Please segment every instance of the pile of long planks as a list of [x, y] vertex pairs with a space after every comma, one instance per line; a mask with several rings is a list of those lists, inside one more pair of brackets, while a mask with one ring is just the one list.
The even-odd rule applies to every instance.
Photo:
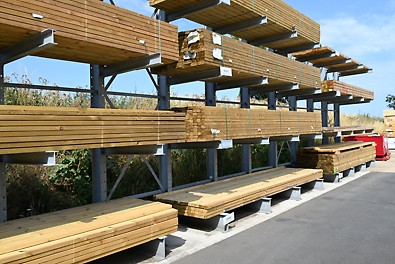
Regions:
[[216, 182], [206, 184], [159, 195], [155, 196], [155, 199], [162, 202], [172, 204], [173, 208], [177, 209], [180, 215], [203, 219], [208, 219], [227, 211], [231, 210], [255, 201], [261, 198], [273, 195], [303, 184], [313, 181], [322, 177], [322, 170], [310, 169], [279, 168], [271, 170], [259, 172]]
[[87, 108], [89, 109], [50, 107], [13, 106], [0, 106], [0, 154], [10, 154], [88, 148], [118, 147], [185, 142], [185, 113], [178, 113], [171, 111], [108, 109]]
[[[233, 35], [246, 40], [251, 41], [259, 39], [268, 39], [294, 31], [298, 34], [298, 38], [292, 38], [282, 41], [275, 41], [264, 44], [270, 47], [276, 49], [286, 48], [320, 42], [320, 25], [316, 22], [306, 16], [293, 8], [281, 0], [230, 0], [230, 5], [222, 4], [196, 12], [185, 16], [189, 19], [214, 29], [221, 29], [228, 26], [235, 25], [258, 18], [263, 17], [267, 17], [267, 23], [262, 25], [229, 32]], [[202, 2], [198, 0], [150, 0], [150, 5], [165, 11], [171, 14], [196, 6]]]
[[322, 169], [325, 174], [336, 174], [355, 167], [370, 161], [374, 161], [376, 156], [375, 143], [371, 142], [361, 142], [356, 141], [352, 142], [346, 142], [305, 148], [299, 151], [297, 161], [299, 167], [308, 168], [313, 168]]
[[34, 55], [57, 59], [105, 65], [126, 61], [155, 53], [162, 53], [162, 62], [167, 63], [177, 61], [178, 57], [177, 27], [137, 13], [96, 0], [38, 0], [34, 1], [26, 0], [15, 1], [11, 0], [1, 0], [0, 5], [0, 50], [14, 45], [32, 35], [46, 29], [56, 29], [55, 38], [56, 46], [41, 51]]
[[374, 98], [374, 92], [346, 83], [338, 81], [332, 80], [322, 81], [322, 92], [329, 92], [333, 91], [340, 92], [342, 96], [343, 95], [351, 95], [355, 97], [359, 97], [364, 98], [369, 100], [373, 100]]
[[259, 109], [226, 108], [214, 107], [187, 107], [189, 108], [173, 109], [186, 112], [186, 142], [193, 142], [231, 139], [256, 138], [275, 136], [288, 136], [306, 134], [320, 134], [322, 131], [322, 125], [320, 113], [286, 111], [278, 111]]
[[[269, 77], [269, 84], [282, 84], [299, 83], [300, 88], [319, 88], [321, 83], [320, 72], [318, 68], [290, 59], [284, 56], [273, 53], [262, 48], [256, 47], [229, 37], [219, 35], [206, 29], [196, 29], [198, 30], [182, 32], [179, 34], [180, 50], [180, 56], [178, 62], [155, 68], [153, 72], [162, 75], [174, 76], [193, 75], [193, 74], [222, 67], [227, 67], [232, 69], [232, 77], [216, 80], [213, 82], [223, 82], [260, 77], [264, 76]], [[263, 91], [265, 86], [262, 86]]]
[[386, 132], [388, 135], [388, 137], [394, 138], [395, 136], [395, 130], [394, 132], [395, 124], [395, 110], [384, 110], [384, 120], [386, 131]]
[[125, 198], [108, 202], [89, 205], [7, 222], [0, 224], [0, 263], [85, 263], [153, 240], [175, 232], [178, 226], [177, 211], [165, 204], [134, 199]]

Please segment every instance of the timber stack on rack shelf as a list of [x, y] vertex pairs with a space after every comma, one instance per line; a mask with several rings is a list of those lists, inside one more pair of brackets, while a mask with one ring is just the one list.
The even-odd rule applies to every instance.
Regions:
[[27, 1], [1, 0], [0, 5], [0, 50], [11, 46], [41, 31], [48, 29], [56, 30], [55, 35], [56, 46], [40, 51], [35, 55], [43, 57], [104, 65], [119, 63], [161, 52], [162, 63], [167, 63], [177, 61], [178, 57], [177, 27], [101, 1], [93, 0], [74, 0], [70, 1], [60, 0], [49, 1], [39, 0], [33, 2]]
[[178, 224], [177, 211], [166, 204], [127, 198], [74, 208], [7, 222], [0, 225], [0, 263], [85, 263], [150, 241], [159, 238], [177, 231]]
[[[268, 81], [270, 85], [283, 84], [291, 84], [298, 83], [300, 88], [320, 88], [320, 73], [318, 68], [307, 65], [263, 49], [226, 36], [222, 36], [206, 29], [198, 29], [193, 31], [179, 32], [180, 52], [178, 62], [155, 68], [153, 72], [160, 75], [165, 75], [174, 77], [193, 74], [223, 67], [229, 68], [233, 71], [228, 76], [210, 79], [211, 82], [223, 83], [260, 77], [269, 77]], [[264, 92], [265, 85], [262, 86]]]
[[309, 112], [277, 111], [261, 109], [222, 108], [217, 107], [187, 107], [189, 108], [174, 109], [179, 111], [186, 112], [186, 142], [195, 142], [232, 139], [257, 138], [280, 136], [309, 135], [320, 134], [322, 130], [321, 114]]
[[[213, 29], [217, 32], [236, 25], [236, 29], [231, 30], [231, 34], [237, 37], [259, 45], [260, 40], [266, 40], [263, 45], [276, 49], [280, 49], [293, 47], [297, 47], [320, 42], [320, 25], [284, 2], [285, 1], [269, 0], [252, 1], [250, 0], [229, 0], [229, 3], [224, 3], [207, 8], [194, 13], [185, 15], [186, 18]], [[195, 0], [149, 0], [150, 5], [165, 11], [170, 15], [179, 13], [186, 9], [199, 5], [203, 1]], [[237, 25], [245, 24], [243, 23], [250, 22], [251, 25], [242, 29], [237, 29]], [[276, 38], [285, 35], [289, 35], [290, 37], [282, 41]], [[251, 22], [257, 20], [261, 21], [257, 23], [251, 23]]]
[[312, 169], [279, 168], [270, 170], [258, 172], [246, 175], [193, 187], [167, 193], [156, 195], [155, 200], [171, 204], [174, 208], [178, 210], [178, 214], [191, 217], [203, 219], [208, 219], [225, 212], [253, 202], [265, 197], [271, 196], [297, 186], [322, 178], [322, 170]]
[[354, 97], [357, 97], [364, 98], [367, 100], [373, 100], [374, 98], [374, 92], [343, 82], [332, 80], [327, 80], [322, 82], [322, 91], [323, 93], [328, 92], [339, 92], [342, 96], [346, 95], [350, 95]]
[[395, 110], [384, 110], [384, 120], [386, 132], [388, 135], [388, 141], [389, 149], [395, 149]]
[[357, 141], [353, 142], [344, 142], [326, 145], [311, 147], [307, 147], [299, 151], [298, 156], [298, 167], [322, 169], [325, 174], [331, 175], [340, 173], [371, 161], [374, 161], [376, 156], [375, 143], [371, 142], [360, 142]]
[[173, 111], [106, 109], [91, 108], [85, 109], [53, 107], [13, 106], [0, 106], [0, 154], [9, 154], [77, 149], [151, 145], [170, 143], [178, 143], [185, 142], [185, 113], [177, 113]]

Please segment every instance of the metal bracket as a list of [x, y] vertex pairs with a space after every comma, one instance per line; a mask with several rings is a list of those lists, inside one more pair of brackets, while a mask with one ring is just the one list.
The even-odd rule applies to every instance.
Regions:
[[148, 146], [139, 146], [125, 147], [111, 148], [107, 148], [103, 149], [103, 153], [106, 155], [129, 155], [133, 154], [140, 155], [158, 155], [156, 156], [164, 155], [164, 145], [150, 145]]
[[54, 38], [54, 34], [55, 30], [51, 29], [47, 29], [43, 31], [26, 39], [23, 41], [0, 51], [0, 64], [6, 64], [26, 56], [35, 54], [40, 51], [53, 46], [56, 45]]
[[33, 153], [11, 154], [0, 156], [0, 161], [10, 164], [22, 164], [50, 166], [56, 166], [56, 155], [57, 151], [49, 151], [45, 152]]
[[369, 103], [373, 100], [369, 99], [361, 98], [355, 98], [344, 102], [339, 102], [340, 105], [347, 105], [354, 104], [352, 105], [356, 104]]
[[249, 204], [246, 207], [247, 209], [255, 212], [267, 214], [271, 214], [272, 212], [272, 198], [261, 198], [259, 200]]
[[291, 136], [274, 136], [270, 137], [270, 141], [276, 141], [293, 142], [300, 142], [300, 136], [298, 135], [293, 135]]
[[303, 51], [311, 49], [318, 48], [320, 45], [320, 43], [314, 43], [305, 45], [291, 47], [289, 48], [281, 49], [277, 50], [277, 53], [282, 54], [287, 54], [295, 52]]
[[214, 223], [217, 223], [216, 230], [223, 232], [228, 232], [230, 227], [229, 224], [235, 220], [235, 216], [234, 212], [230, 212], [232, 213], [223, 213], [218, 216], [214, 217], [212, 221], [214, 221]]
[[305, 140], [321, 140], [323, 139], [323, 135], [322, 133], [320, 134], [316, 134], [304, 135], [300, 135], [300, 139]]
[[340, 53], [336, 51], [333, 52], [329, 51], [326, 53], [316, 55], [306, 56], [302, 58], [298, 59], [297, 60], [301, 62], [311, 61], [314, 60], [328, 58], [336, 57], [340, 55]]
[[206, 9], [213, 8], [219, 5], [230, 5], [232, 1], [228, 0], [204, 0], [206, 1], [201, 1], [198, 3], [179, 11], [172, 13], [166, 15], [166, 22], [170, 22], [181, 18], [192, 14]]
[[274, 84], [276, 85], [268, 84], [261, 88], [253, 88], [251, 91], [252, 94], [259, 94], [265, 92], [265, 93], [270, 92], [276, 92], [285, 91], [298, 90], [299, 88], [299, 84], [295, 83], [296, 84]]
[[297, 38], [298, 36], [298, 35], [297, 31], [291, 31], [293, 32], [278, 35], [276, 36], [250, 41], [249, 44], [256, 46], [264, 45], [266, 44], [284, 40]]
[[329, 182], [335, 183], [339, 183], [343, 177], [343, 172], [339, 173], [333, 174], [325, 174], [323, 175], [324, 181]]
[[269, 84], [269, 78], [265, 76], [261, 77], [255, 78], [253, 78], [245, 80], [235, 81], [222, 83], [218, 83], [216, 86], [216, 90], [222, 90], [235, 88], [244, 87], [249, 87], [247, 88], [258, 86], [265, 86]]
[[211, 70], [194, 73], [189, 75], [177, 76], [170, 76], [168, 80], [168, 84], [171, 85], [183, 84], [184, 83], [199, 81], [210, 81], [210, 79], [213, 79], [223, 77], [231, 77], [232, 75], [232, 70], [231, 68], [223, 67], [218, 67], [218, 68]]
[[321, 90], [316, 88], [307, 88], [305, 89], [296, 89], [288, 91], [280, 92], [276, 94], [277, 97], [281, 97], [298, 96], [309, 95], [320, 94], [321, 92]]
[[363, 65], [361, 64], [357, 64], [359, 65], [355, 65], [345, 66], [340, 68], [328, 69], [328, 73], [339, 72], [350, 70], [361, 69], [363, 68]]
[[348, 59], [340, 58], [337, 60], [333, 60], [326, 62], [316, 63], [312, 64], [316, 67], [320, 67], [319, 68], [323, 67], [327, 67], [336, 65], [340, 64], [351, 63], [352, 61], [352, 59]]
[[255, 18], [242, 22], [235, 24], [227, 26], [220, 28], [216, 28], [212, 30], [214, 31], [221, 34], [225, 34], [230, 33], [235, 31], [248, 29], [259, 26], [268, 24], [268, 20], [266, 16], [262, 16], [264, 17]]
[[154, 53], [156, 54], [149, 55], [139, 58], [110, 65], [102, 66], [100, 66], [100, 70], [103, 76], [106, 77], [114, 75], [132, 71], [142, 69], [144, 69], [162, 64], [162, 60], [161, 53]]
[[315, 190], [320, 190], [320, 191], [324, 190], [324, 180], [322, 179], [318, 179], [316, 180], [315, 180], [304, 185], [307, 187], [307, 188]]
[[301, 199], [301, 187], [292, 187], [292, 188], [283, 192], [281, 196], [283, 196], [289, 198], [291, 200], [300, 201]]
[[233, 140], [234, 144], [243, 144], [260, 145], [268, 145], [270, 144], [270, 140], [268, 136], [267, 138], [255, 138], [243, 139], [239, 139]]

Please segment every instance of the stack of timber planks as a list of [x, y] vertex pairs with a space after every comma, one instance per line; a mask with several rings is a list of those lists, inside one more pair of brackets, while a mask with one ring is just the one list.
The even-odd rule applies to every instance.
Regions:
[[171, 111], [107, 109], [99, 109], [91, 108], [85, 109], [53, 107], [11, 106], [0, 106], [0, 154], [10, 154], [88, 148], [118, 147], [185, 142], [185, 113], [178, 113]]
[[394, 131], [395, 125], [395, 110], [384, 110], [384, 120], [386, 131], [386, 132], [388, 135], [388, 137], [393, 138], [395, 137], [395, 129]]
[[225, 212], [255, 201], [261, 198], [273, 195], [303, 184], [313, 181], [322, 177], [322, 170], [311, 169], [278, 168], [271, 170], [258, 172], [242, 176], [220, 181], [162, 194], [155, 196], [155, 199], [162, 202], [172, 204], [173, 208], [177, 209], [180, 215], [203, 219], [208, 219]]
[[322, 92], [330, 92], [334, 91], [339, 92], [343, 95], [351, 95], [355, 97], [359, 97], [364, 98], [369, 100], [373, 100], [374, 98], [374, 92], [346, 83], [334, 80], [328, 80], [322, 82]]
[[[275, 41], [264, 44], [274, 49], [280, 49], [320, 42], [320, 25], [316, 22], [299, 12], [281, 0], [230, 0], [230, 5], [222, 4], [196, 12], [184, 17], [213, 29], [220, 29], [231, 25], [235, 25], [258, 18], [263, 17], [267, 17], [267, 24], [229, 32], [233, 35], [248, 41], [254, 41], [258, 39], [269, 39], [284, 34], [296, 31], [298, 35], [297, 38], [292, 38], [281, 41]], [[172, 14], [197, 5], [203, 1], [197, 0], [149, 0], [151, 6], [158, 8]]]
[[45, 57], [64, 60], [105, 65], [121, 62], [160, 52], [162, 56], [162, 62], [166, 63], [178, 61], [177, 27], [110, 4], [95, 0], [38, 0], [34, 1], [24, 0], [17, 1], [11, 0], [1, 0], [0, 5], [0, 50], [14, 45], [32, 35], [46, 29], [56, 29], [55, 38], [56, 46], [41, 51], [34, 55]]
[[275, 136], [290, 136], [304, 134], [320, 134], [322, 131], [321, 113], [286, 111], [277, 111], [261, 109], [222, 108], [219, 107], [189, 107], [175, 110], [186, 112], [186, 142], [194, 142], [232, 139], [257, 138]]
[[[188, 31], [179, 33], [180, 56], [178, 62], [155, 68], [153, 72], [161, 75], [174, 76], [193, 75], [193, 74], [222, 67], [227, 67], [232, 69], [232, 77], [225, 77], [217, 79], [213, 79], [214, 82], [231, 82], [236, 80], [240, 80], [265, 76], [269, 78], [269, 85], [282, 84], [299, 83], [300, 88], [319, 88], [321, 83], [320, 72], [318, 68], [293, 60], [258, 47], [253, 46], [235, 39], [228, 37], [219, 35], [206, 29], [198, 29], [194, 31]], [[262, 85], [263, 91], [265, 86]]]
[[134, 199], [125, 198], [108, 202], [89, 205], [7, 222], [0, 224], [0, 263], [84, 263], [124, 250], [153, 240], [175, 232], [178, 226], [177, 211], [165, 204]]
[[376, 156], [375, 143], [371, 142], [363, 142], [356, 141], [352, 142], [344, 142], [333, 144], [305, 148], [299, 151], [297, 163], [298, 163], [299, 167], [323, 169], [324, 174], [336, 174], [355, 167], [370, 161], [374, 161]]

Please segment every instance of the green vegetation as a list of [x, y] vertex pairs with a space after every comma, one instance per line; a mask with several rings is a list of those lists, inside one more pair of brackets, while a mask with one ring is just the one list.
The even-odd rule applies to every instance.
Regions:
[[395, 110], [395, 95], [389, 94], [386, 98], [386, 102], [388, 103], [387, 106], [388, 107]]

